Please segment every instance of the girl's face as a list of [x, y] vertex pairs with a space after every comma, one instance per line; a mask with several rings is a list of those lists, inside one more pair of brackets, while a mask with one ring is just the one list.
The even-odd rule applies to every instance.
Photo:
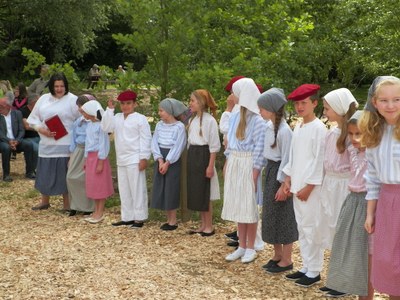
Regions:
[[14, 96], [17, 97], [19, 96], [19, 89], [17, 86], [14, 90]]
[[96, 117], [88, 114], [81, 109], [80, 108], [81, 113], [84, 117], [86, 120], [90, 120], [90, 121], [94, 122], [96, 121]]
[[264, 120], [270, 120], [274, 119], [275, 115], [274, 113], [267, 110], [265, 108], [259, 107], [261, 116], [262, 116]]
[[391, 125], [395, 125], [400, 116], [400, 85], [387, 85], [381, 87], [374, 99], [373, 103], [375, 107], [378, 111], [385, 119], [387, 123]]
[[360, 142], [361, 132], [356, 124], [349, 123], [347, 126], [348, 132], [348, 137], [350, 140], [353, 146], [357, 149], [362, 149]]
[[192, 94], [190, 98], [189, 106], [192, 112], [201, 112], [201, 106], [199, 102], [196, 97]]
[[134, 112], [134, 110], [137, 105], [133, 100], [128, 100], [130, 101], [125, 101], [119, 102], [120, 106], [122, 112], [125, 116], [130, 114]]
[[341, 116], [336, 113], [331, 107], [325, 99], [323, 101], [323, 105], [324, 109], [323, 112], [326, 117], [327, 117], [330, 122], [340, 122], [341, 120]]
[[58, 98], [62, 98], [65, 94], [65, 86], [63, 81], [61, 80], [56, 80], [54, 83], [54, 87], [55, 97]]
[[171, 118], [172, 116], [160, 107], [159, 106], [158, 113], [159, 115], [161, 120], [165, 122], [168, 122]]

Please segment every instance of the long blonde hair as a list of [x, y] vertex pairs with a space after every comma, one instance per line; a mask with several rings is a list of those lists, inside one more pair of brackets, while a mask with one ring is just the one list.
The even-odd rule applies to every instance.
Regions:
[[247, 123], [247, 113], [248, 109], [242, 106], [240, 108], [240, 120], [238, 126], [236, 130], [236, 138], [239, 140], [244, 140], [245, 138], [245, 134]]
[[[372, 148], [377, 146], [380, 144], [383, 134], [386, 121], [382, 115], [377, 111], [369, 111], [365, 110], [360, 119], [358, 123], [361, 132], [361, 136], [360, 140], [362, 145], [368, 148]], [[382, 81], [377, 85], [374, 93], [371, 100], [373, 104], [376, 102], [379, 93], [382, 88], [386, 86], [396, 85], [400, 87], [400, 80], [387, 79]], [[400, 118], [398, 118], [395, 127], [393, 135], [398, 140], [400, 140]]]

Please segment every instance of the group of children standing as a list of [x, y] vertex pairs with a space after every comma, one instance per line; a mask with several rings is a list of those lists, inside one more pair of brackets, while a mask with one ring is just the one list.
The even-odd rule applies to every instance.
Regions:
[[[342, 87], [323, 96], [324, 113], [330, 122], [335, 122], [337, 126], [330, 129], [315, 115], [314, 110], [318, 104], [319, 86], [314, 84], [301, 85], [287, 96], [301, 120], [292, 131], [286, 122], [285, 115], [286, 98], [282, 89], [272, 88], [261, 94], [255, 82], [249, 78], [238, 77], [232, 83], [230, 99], [237, 109], [225, 116], [227, 124], [224, 139], [226, 161], [224, 167], [224, 200], [221, 218], [238, 223], [239, 247], [224, 258], [229, 261], [240, 259], [244, 263], [251, 263], [257, 256], [255, 244], [261, 227], [263, 240], [274, 246], [274, 256], [262, 267], [271, 275], [293, 270], [292, 251], [293, 243], [298, 240], [303, 265], [298, 271], [285, 275], [298, 285], [308, 287], [320, 281], [325, 249], [332, 249], [326, 285], [320, 289], [332, 298], [353, 293], [363, 299], [373, 299], [373, 287], [395, 299], [400, 299], [400, 200], [400, 80], [395, 77], [378, 77], [371, 87], [366, 110], [357, 112], [358, 103], [349, 90]], [[76, 101], [82, 116], [74, 123], [71, 157], [67, 179], [71, 200], [71, 215], [76, 211], [94, 212], [85, 219], [92, 224], [103, 220], [105, 199], [114, 193], [108, 159], [109, 145], [108, 133], [114, 132], [118, 177], [118, 185], [121, 202], [121, 221], [112, 224], [116, 226], [127, 225], [139, 229], [148, 217], [148, 206], [145, 171], [149, 157], [153, 154], [155, 165], [151, 207], [167, 211], [167, 222], [161, 226], [161, 230], [176, 230], [177, 226], [176, 210], [179, 206], [181, 175], [187, 165], [181, 161], [187, 155], [188, 209], [201, 212], [201, 225], [188, 233], [211, 237], [215, 232], [212, 222], [212, 200], [220, 199], [220, 194], [215, 161], [221, 146], [215, 114], [217, 106], [209, 91], [200, 89], [193, 92], [190, 97], [191, 116], [185, 125], [181, 120], [187, 109], [179, 100], [168, 98], [159, 103], [160, 120], [152, 137], [147, 119], [136, 111], [136, 94], [132, 91], [125, 91], [118, 96], [121, 112], [114, 115], [114, 101], [110, 99], [105, 112], [92, 95], [83, 95]], [[265, 167], [265, 186], [262, 198], [261, 174]], [[260, 226], [259, 205], [263, 206]]]

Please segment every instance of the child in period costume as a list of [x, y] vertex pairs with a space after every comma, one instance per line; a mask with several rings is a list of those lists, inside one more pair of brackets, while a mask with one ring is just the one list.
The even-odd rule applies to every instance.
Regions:
[[168, 98], [161, 101], [159, 105], [159, 115], [161, 119], [156, 126], [152, 141], [152, 150], [155, 163], [154, 168], [153, 187], [151, 207], [157, 209], [166, 210], [167, 216], [167, 223], [163, 224], [160, 229], [169, 231], [177, 229], [176, 211], [180, 203], [180, 184], [181, 162], [181, 155], [186, 145], [186, 133], [184, 124], [176, 119], [182, 112], [176, 104], [175, 99]]
[[314, 110], [318, 103], [318, 98], [317, 94], [320, 87], [314, 84], [303, 84], [292, 92], [287, 98], [294, 101], [294, 106], [297, 113], [304, 120], [297, 124], [294, 130], [291, 144], [289, 160], [288, 164], [284, 167], [283, 171], [287, 176], [285, 180], [285, 193], [289, 192], [293, 193], [294, 208], [296, 219], [298, 226], [300, 251], [303, 265], [301, 269], [294, 273], [286, 275], [287, 279], [294, 280], [296, 284], [304, 287], [308, 287], [320, 281], [320, 273], [323, 267], [323, 258], [324, 254], [322, 244], [321, 231], [318, 227], [321, 215], [321, 186], [323, 178], [323, 164], [325, 139], [327, 130], [324, 124], [315, 115]]
[[117, 98], [120, 104], [122, 112], [114, 115], [114, 104], [112, 99], [108, 100], [108, 107], [102, 118], [102, 129], [107, 132], [114, 132], [118, 178], [118, 185], [121, 202], [121, 221], [113, 223], [114, 226], [129, 225], [133, 228], [139, 228], [143, 227], [143, 221], [148, 218], [148, 200], [145, 170], [147, 166], [147, 162], [151, 154], [151, 140], [152, 138], [149, 124], [145, 116], [134, 111], [137, 105], [136, 101], [137, 95], [132, 91], [128, 90], [121, 93]]

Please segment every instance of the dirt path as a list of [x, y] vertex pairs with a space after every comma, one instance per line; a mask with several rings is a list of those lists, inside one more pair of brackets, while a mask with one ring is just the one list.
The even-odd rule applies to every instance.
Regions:
[[[0, 182], [1, 199], [0, 224], [0, 299], [319, 299], [323, 298], [318, 289], [322, 284], [306, 289], [298, 287], [284, 279], [282, 275], [272, 276], [265, 273], [261, 268], [271, 255], [271, 247], [266, 247], [254, 263], [244, 265], [240, 262], [226, 263], [223, 257], [233, 249], [226, 246], [223, 234], [233, 228], [232, 224], [216, 224], [217, 234], [211, 237], [191, 236], [185, 233], [194, 223], [181, 224], [176, 232], [163, 232], [159, 230], [160, 222], [148, 221], [142, 229], [116, 228], [111, 226], [111, 222], [119, 219], [119, 207], [108, 209], [106, 220], [102, 224], [92, 225], [84, 222], [81, 216], [69, 217], [56, 210], [62, 207], [60, 198], [51, 198], [52, 207], [48, 211], [34, 212], [30, 207], [38, 202], [39, 194], [33, 189], [33, 182], [22, 178], [22, 165], [23, 158], [20, 154], [17, 161], [12, 163], [14, 181], [11, 184]], [[297, 245], [295, 251], [295, 259], [299, 259]], [[376, 299], [387, 299], [377, 295]], [[345, 299], [356, 299], [356, 297], [346, 297]]]

